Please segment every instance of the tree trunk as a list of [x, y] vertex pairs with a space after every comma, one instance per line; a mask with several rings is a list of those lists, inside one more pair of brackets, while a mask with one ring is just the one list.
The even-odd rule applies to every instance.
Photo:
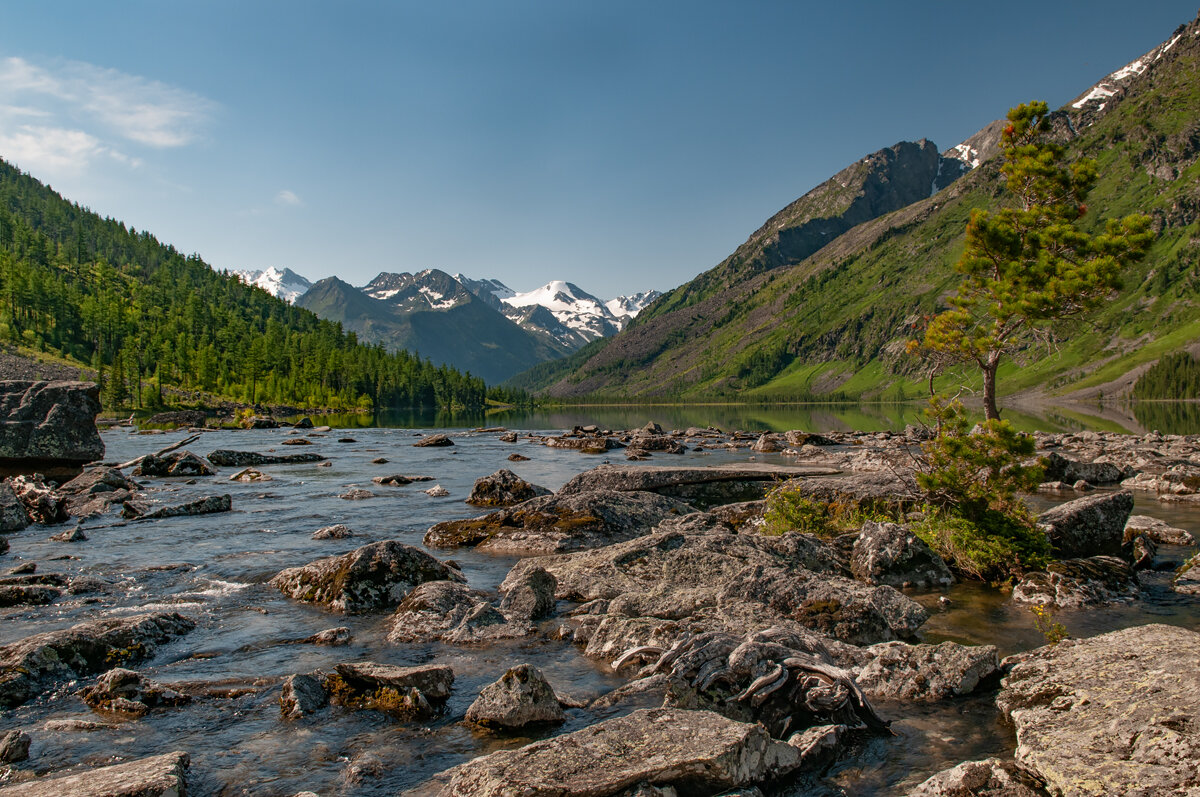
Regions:
[[986, 420], [999, 420], [1000, 416], [996, 403], [996, 375], [999, 363], [999, 356], [989, 355], [982, 368], [984, 380], [983, 385], [983, 401]]

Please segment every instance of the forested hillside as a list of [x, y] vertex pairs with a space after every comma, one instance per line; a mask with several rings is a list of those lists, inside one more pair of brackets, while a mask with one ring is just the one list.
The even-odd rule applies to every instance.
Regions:
[[405, 352], [388, 353], [380, 346], [364, 346], [337, 324], [321, 320], [227, 274], [215, 272], [196, 255], [186, 256], [147, 233], [98, 215], [67, 200], [29, 175], [0, 160], [0, 340], [64, 356], [94, 368], [100, 375], [106, 407], [153, 407], [170, 400], [171, 390], [202, 391], [235, 400], [331, 409], [481, 406], [487, 397], [484, 381], [445, 367], [436, 367]]

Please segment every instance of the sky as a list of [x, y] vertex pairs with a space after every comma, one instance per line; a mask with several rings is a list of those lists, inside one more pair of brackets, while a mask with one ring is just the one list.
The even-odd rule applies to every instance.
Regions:
[[526, 291], [559, 278], [603, 298], [649, 289], [670, 290], [720, 262], [776, 211], [861, 157], [902, 140], [928, 139], [948, 149], [1022, 101], [1044, 99], [1056, 108], [1169, 37], [1175, 27], [1196, 17], [1196, 0], [1156, 0], [1136, 5], [1108, 0], [1012, 0], [988, 5], [944, 2], [675, 2], [471, 0], [439, 3], [287, 0], [13, 1], [0, 24], [0, 155], [84, 206], [132, 226], [222, 269], [290, 268], [313, 281], [332, 275], [361, 286], [380, 272], [438, 268]]

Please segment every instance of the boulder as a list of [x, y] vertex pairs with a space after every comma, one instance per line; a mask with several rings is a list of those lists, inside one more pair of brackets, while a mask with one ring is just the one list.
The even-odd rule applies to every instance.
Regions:
[[1150, 492], [1160, 495], [1176, 496], [1193, 495], [1200, 491], [1200, 466], [1186, 463], [1180, 463], [1168, 467], [1165, 471], [1158, 473], [1143, 472], [1121, 482], [1123, 487]]
[[3, 480], [0, 484], [0, 534], [19, 531], [27, 527], [31, 521], [27, 511], [10, 484]]
[[433, 477], [420, 475], [416, 476], [408, 476], [401, 474], [392, 474], [392, 475], [373, 477], [371, 482], [384, 486], [403, 486], [415, 482], [432, 481]]
[[389, 622], [388, 640], [392, 642], [426, 642], [438, 640], [454, 643], [484, 642], [495, 636], [525, 636], [528, 630], [523, 626], [519, 629], [504, 627], [508, 621], [501, 613], [494, 609], [483, 594], [470, 588], [463, 583], [448, 581], [429, 581], [416, 587], [400, 603]]
[[991, 758], [985, 760], [966, 762], [936, 774], [908, 792], [907, 797], [1049, 797], [1041, 781], [1012, 762]]
[[142, 520], [159, 519], [184, 516], [196, 516], [208, 514], [227, 512], [232, 511], [232, 500], [230, 494], [215, 496], [207, 496], [181, 504], [162, 507], [152, 511], [142, 506], [132, 503], [126, 503], [122, 511], [123, 516], [130, 519]]
[[1185, 529], [1174, 527], [1159, 519], [1144, 515], [1131, 515], [1127, 520], [1124, 531], [1124, 539], [1127, 543], [1142, 534], [1157, 543], [1166, 545], [1189, 546], [1196, 545], [1196, 540], [1193, 534]]
[[863, 648], [860, 655], [866, 661], [851, 668], [858, 686], [869, 696], [876, 699], [934, 701], [970, 694], [999, 671], [1000, 662], [995, 646], [965, 646], [949, 641], [935, 645], [927, 644], [911, 645], [901, 642], [887, 642]]
[[1200, 595], [1200, 554], [1196, 554], [1187, 560], [1178, 570], [1173, 579], [1172, 586], [1175, 591], [1183, 594]]
[[122, 668], [114, 668], [101, 675], [94, 684], [81, 690], [79, 694], [85, 703], [95, 711], [141, 718], [154, 707], [183, 705], [191, 701], [189, 697], [158, 683], [154, 682], [135, 671]]
[[557, 493], [562, 496], [598, 490], [651, 492], [684, 501], [698, 508], [762, 499], [782, 479], [837, 473], [829, 468], [809, 468], [746, 464], [738, 466], [693, 467], [602, 465], [579, 474], [568, 481]]
[[427, 495], [434, 497], [444, 497], [449, 495], [449, 491], [439, 484], [435, 484], [434, 486], [423, 491]]
[[1197, 763], [1200, 759], [1200, 725], [1195, 722], [1195, 708], [1200, 688], [1200, 669], [1180, 663], [1200, 661], [1200, 634], [1178, 627], [1157, 624], [1133, 627], [1087, 639], [1063, 641], [1028, 653], [1005, 677], [996, 703], [1016, 728], [1016, 764], [1040, 777], [1051, 794], [1152, 796], [1191, 793], [1197, 786]]
[[63, 481], [79, 474], [85, 464], [104, 458], [105, 449], [94, 420], [100, 411], [99, 388], [95, 383], [56, 381], [0, 381], [0, 475], [41, 473], [50, 478]]
[[1140, 594], [1140, 582], [1134, 569], [1124, 560], [1114, 556], [1095, 556], [1084, 558], [1058, 560], [1048, 565], [1046, 571], [1026, 574], [1013, 589], [1012, 598], [1015, 602], [1063, 608], [1077, 608], [1093, 605], [1130, 602]]
[[1120, 556], [1125, 525], [1133, 509], [1133, 495], [1127, 491], [1088, 496], [1073, 500], [1043, 512], [1038, 518], [1038, 525], [1046, 534], [1056, 555], [1062, 558], [1087, 557], [1101, 555]]
[[319, 462], [327, 458], [315, 452], [305, 452], [290, 454], [265, 454], [254, 452], [219, 449], [212, 452], [207, 456], [208, 461], [215, 465], [222, 467], [240, 467], [257, 466], [269, 464], [298, 464]]
[[351, 633], [348, 627], [344, 626], [326, 629], [301, 640], [304, 643], [328, 646], [334, 647], [346, 645], [351, 641]]
[[11, 478], [8, 482], [22, 505], [31, 521], [35, 523], [50, 525], [67, 521], [70, 515], [65, 497], [45, 482], [40, 474], [34, 474], [30, 476], [20, 475]]
[[320, 528], [311, 535], [311, 538], [316, 540], [333, 539], [344, 539], [352, 537], [353, 533], [350, 528], [343, 524], [336, 524]]
[[352, 708], [366, 708], [404, 715], [428, 715], [434, 712], [434, 703], [443, 703], [450, 696], [454, 675], [450, 667], [432, 665], [401, 667], [365, 661], [354, 663], [343, 663], [335, 665], [336, 672], [325, 679], [324, 685], [332, 703]]
[[382, 541], [366, 545], [344, 555], [320, 559], [303, 566], [282, 570], [269, 583], [293, 599], [325, 605], [332, 610], [347, 613], [359, 613], [381, 611], [396, 606], [415, 586], [428, 581], [445, 580], [465, 582], [465, 578], [458, 569], [445, 564], [417, 548], [393, 541]]
[[132, 475], [147, 477], [189, 477], [210, 476], [215, 474], [215, 470], [210, 463], [201, 457], [187, 450], [171, 452], [161, 456], [150, 454], [143, 457]]
[[476, 547], [494, 552], [528, 554], [545, 554], [596, 548], [642, 535], [668, 516], [693, 512], [692, 507], [679, 501], [651, 493], [599, 490], [581, 493], [545, 495], [474, 519], [445, 521], [434, 525], [424, 537], [425, 544], [434, 547]]
[[62, 595], [61, 590], [50, 587], [30, 585], [7, 585], [0, 585], [0, 607], [47, 605]]
[[865, 509], [884, 508], [907, 508], [919, 502], [921, 497], [914, 481], [900, 477], [886, 470], [877, 472], [856, 473], [843, 476], [815, 477], [798, 479], [788, 483], [785, 488], [803, 497], [824, 503], [837, 503]]
[[467, 710], [466, 719], [476, 724], [491, 728], [515, 730], [531, 725], [561, 723], [566, 717], [553, 690], [539, 669], [529, 664], [521, 664], [508, 670], [498, 681], [485, 687]]
[[135, 663], [153, 654], [157, 646], [194, 628], [192, 620], [175, 613], [153, 613], [90, 621], [65, 629], [38, 634], [0, 647], [0, 707], [15, 707], [57, 682], [82, 678], [120, 664]]
[[1092, 485], [1103, 485], [1116, 484], [1126, 477], [1125, 470], [1110, 462], [1083, 462], [1067, 458], [1056, 452], [1052, 452], [1043, 459], [1044, 478], [1049, 481], [1058, 481], [1073, 484], [1081, 480]]
[[893, 523], [869, 521], [863, 524], [861, 532], [854, 543], [851, 559], [851, 571], [856, 578], [870, 584], [886, 584], [898, 587], [936, 588], [948, 586], [955, 580], [945, 562], [922, 540], [904, 526]]
[[550, 491], [540, 486], [532, 484], [522, 479], [510, 470], [502, 469], [490, 475], [476, 480], [466, 503], [480, 506], [509, 507], [539, 496], [548, 495]]
[[62, 776], [49, 776], [8, 786], [0, 786], [0, 797], [135, 797], [180, 797], [187, 793], [187, 772], [190, 762], [189, 756], [182, 751], [165, 754]]
[[13, 729], [6, 732], [0, 738], [0, 765], [20, 762], [28, 759], [31, 740], [29, 736], [22, 731]]
[[67, 542], [80, 542], [89, 540], [87, 536], [78, 524], [67, 530], [50, 536], [50, 541]]
[[558, 586], [555, 577], [542, 568], [532, 568], [522, 573], [520, 577], [508, 583], [500, 607], [501, 612], [507, 616], [527, 621], [537, 620], [553, 615], [556, 604], [555, 592]]
[[789, 744], [771, 739], [762, 726], [732, 721], [712, 712], [661, 708], [636, 711], [626, 716], [610, 719], [569, 734], [529, 744], [516, 750], [495, 752], [453, 768], [435, 778], [438, 797], [500, 797], [516, 794], [536, 794], [587, 797], [627, 794], [629, 789], [643, 782], [654, 787], [671, 787], [685, 794], [711, 794], [774, 780], [801, 766], [801, 752]]
[[622, 447], [622, 445], [610, 437], [586, 435], [575, 436], [571, 435], [564, 435], [560, 437], [548, 437], [543, 439], [543, 444], [549, 447], [578, 450], [584, 453], [601, 454], [613, 449]]
[[309, 674], [293, 674], [284, 679], [279, 699], [282, 719], [296, 719], [313, 714], [328, 705], [329, 697], [320, 677]]
[[73, 516], [87, 517], [106, 513], [115, 504], [123, 505], [142, 487], [139, 483], [124, 476], [122, 472], [114, 468], [106, 466], [88, 467], [82, 474], [61, 486], [58, 491], [60, 495], [66, 496], [67, 511]]
[[424, 437], [413, 445], [416, 447], [445, 447], [454, 445], [453, 441], [446, 435], [441, 433], [438, 433]]

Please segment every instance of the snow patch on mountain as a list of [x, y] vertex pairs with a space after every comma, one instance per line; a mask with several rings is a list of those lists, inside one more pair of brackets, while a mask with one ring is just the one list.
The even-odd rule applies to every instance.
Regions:
[[233, 272], [242, 282], [259, 287], [276, 297], [282, 299], [290, 304], [295, 302], [296, 298], [308, 291], [312, 284], [309, 280], [287, 268], [281, 269], [270, 267], [264, 270], [237, 270]]
[[[1173, 38], [1148, 52], [1140, 58], [1111, 73], [1070, 104], [1072, 108], [1085, 112], [1091, 110], [1098, 112], [1103, 111], [1109, 103], [1110, 98], [1124, 93], [1130, 81], [1143, 75], [1170, 51], [1182, 36], [1177, 33]], [[1200, 35], [1200, 27], [1195, 31]]]
[[550, 311], [559, 322], [588, 340], [609, 336], [619, 331], [621, 325], [601, 300], [587, 293], [572, 283], [556, 280], [529, 292], [515, 294], [502, 300], [506, 304], [517, 308], [539, 305]]
[[648, 290], [627, 296], [619, 296], [604, 303], [607, 310], [621, 322], [622, 328], [643, 309], [663, 294], [658, 290]]

